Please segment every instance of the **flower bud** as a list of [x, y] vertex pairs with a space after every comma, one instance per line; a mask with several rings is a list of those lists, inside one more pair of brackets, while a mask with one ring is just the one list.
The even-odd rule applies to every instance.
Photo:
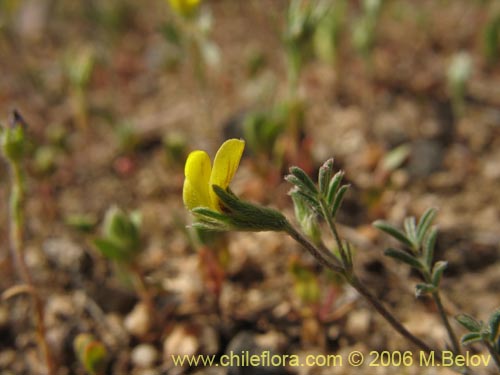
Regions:
[[2, 150], [5, 156], [12, 162], [19, 162], [23, 158], [25, 149], [25, 134], [26, 123], [22, 117], [17, 110], [14, 110], [11, 117], [9, 122], [9, 126], [5, 127], [0, 134], [1, 138], [1, 142]]

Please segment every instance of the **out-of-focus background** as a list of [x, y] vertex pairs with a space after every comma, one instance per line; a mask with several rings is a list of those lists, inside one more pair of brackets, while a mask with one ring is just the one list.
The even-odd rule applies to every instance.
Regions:
[[[290, 165], [300, 165], [313, 177], [324, 160], [335, 156], [335, 166], [344, 170], [351, 187], [338, 218], [343, 235], [354, 244], [358, 272], [410, 330], [437, 347], [444, 347], [447, 339], [430, 300], [414, 298], [414, 285], [419, 279], [405, 267], [382, 255], [388, 240], [370, 226], [374, 220], [383, 218], [399, 226], [406, 215], [421, 215], [429, 206], [438, 208], [439, 235], [437, 257], [450, 261], [443, 283], [448, 314], [466, 312], [484, 320], [500, 303], [500, 2], [493, 0], [412, 0], [359, 1], [205, 0], [194, 10], [183, 13], [166, 1], [108, 0], [104, 1], [0, 0], [0, 122], [5, 125], [11, 110], [17, 109], [28, 124], [25, 258], [45, 303], [48, 338], [60, 374], [85, 374], [73, 350], [73, 339], [80, 333], [92, 333], [108, 350], [107, 374], [263, 374], [349, 374], [350, 367], [322, 367], [234, 369], [173, 366], [171, 354], [223, 354], [229, 351], [254, 350], [301, 355], [380, 350], [413, 350], [344, 283], [322, 269], [290, 239], [275, 233], [230, 233], [209, 246], [224, 248], [224, 260], [212, 266], [214, 250], [194, 242], [186, 228], [192, 219], [182, 204], [183, 165], [189, 150], [203, 149], [213, 156], [224, 139], [235, 137], [246, 139], [246, 153], [231, 188], [243, 198], [278, 208], [293, 219], [293, 210], [283, 176]], [[153, 330], [124, 271], [100, 255], [91, 242], [99, 234], [105, 211], [113, 205], [142, 213], [142, 249], [136, 261], [150, 289], [160, 321]], [[0, 303], [0, 368], [3, 374], [36, 374], [40, 365], [28, 296], [19, 295]], [[9, 253], [7, 207], [9, 188], [7, 166], [0, 164], [0, 288], [5, 291], [17, 281]], [[447, 373], [451, 370], [410, 367], [406, 374]], [[402, 368], [392, 367], [381, 372], [399, 374]]]

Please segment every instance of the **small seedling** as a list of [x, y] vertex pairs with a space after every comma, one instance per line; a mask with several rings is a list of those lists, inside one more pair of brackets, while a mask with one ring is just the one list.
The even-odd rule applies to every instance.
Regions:
[[486, 26], [483, 33], [483, 40], [484, 38], [483, 47], [483, 51], [488, 63], [492, 66], [498, 61], [500, 53], [500, 14], [498, 11], [489, 21]]
[[66, 73], [70, 87], [72, 104], [76, 123], [79, 129], [83, 131], [87, 131], [89, 126], [88, 111], [87, 92], [91, 77], [95, 66], [96, 58], [94, 50], [89, 47], [85, 47], [74, 51], [69, 51], [66, 57], [65, 62]]
[[465, 52], [460, 52], [453, 56], [449, 65], [447, 73], [447, 77], [448, 89], [452, 104], [455, 114], [459, 116], [463, 113], [465, 104], [465, 98], [468, 80], [469, 80], [472, 73], [472, 61], [470, 55]]
[[366, 61], [370, 60], [372, 51], [375, 44], [376, 29], [382, 6], [382, 0], [364, 0], [362, 3], [363, 12], [361, 16], [353, 26], [352, 41], [354, 47]]

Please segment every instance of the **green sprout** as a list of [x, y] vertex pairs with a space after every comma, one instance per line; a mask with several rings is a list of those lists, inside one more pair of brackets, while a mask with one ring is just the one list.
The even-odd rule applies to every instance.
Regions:
[[169, 49], [174, 51], [192, 67], [194, 75], [198, 84], [200, 93], [206, 114], [206, 118], [210, 125], [213, 123], [213, 118], [211, 97], [208, 92], [208, 69], [218, 67], [220, 60], [220, 55], [218, 46], [210, 39], [213, 23], [212, 16], [207, 7], [201, 7], [201, 0], [168, 0], [167, 2], [173, 13], [173, 17], [162, 26], [162, 33]]
[[492, 65], [498, 61], [500, 53], [500, 12], [497, 12], [489, 21], [486, 26], [483, 33], [483, 48], [484, 54], [489, 64]]
[[371, 57], [371, 53], [375, 44], [376, 30], [383, 2], [382, 0], [365, 0], [362, 2], [363, 8], [363, 13], [354, 25], [353, 36], [352, 42], [356, 50], [367, 60]]
[[66, 55], [65, 64], [66, 72], [70, 87], [72, 104], [76, 123], [79, 128], [83, 131], [87, 131], [89, 125], [88, 112], [87, 91], [94, 68], [96, 60], [95, 51], [90, 47], [84, 47], [75, 51], [71, 51]]

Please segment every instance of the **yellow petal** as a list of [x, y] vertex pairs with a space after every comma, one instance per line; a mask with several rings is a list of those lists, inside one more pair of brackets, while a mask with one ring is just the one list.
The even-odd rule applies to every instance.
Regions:
[[223, 143], [217, 152], [214, 161], [209, 183], [209, 192], [212, 202], [212, 206], [219, 210], [219, 199], [211, 187], [213, 185], [217, 185], [224, 189], [228, 187], [239, 165], [244, 148], [245, 142], [238, 139], [230, 139]]
[[183, 200], [186, 207], [190, 210], [197, 207], [204, 207], [215, 208], [211, 203], [211, 201], [208, 186], [211, 173], [211, 164], [210, 159], [207, 153], [203, 151], [194, 151], [189, 154], [185, 166], [185, 179], [183, 189]]

